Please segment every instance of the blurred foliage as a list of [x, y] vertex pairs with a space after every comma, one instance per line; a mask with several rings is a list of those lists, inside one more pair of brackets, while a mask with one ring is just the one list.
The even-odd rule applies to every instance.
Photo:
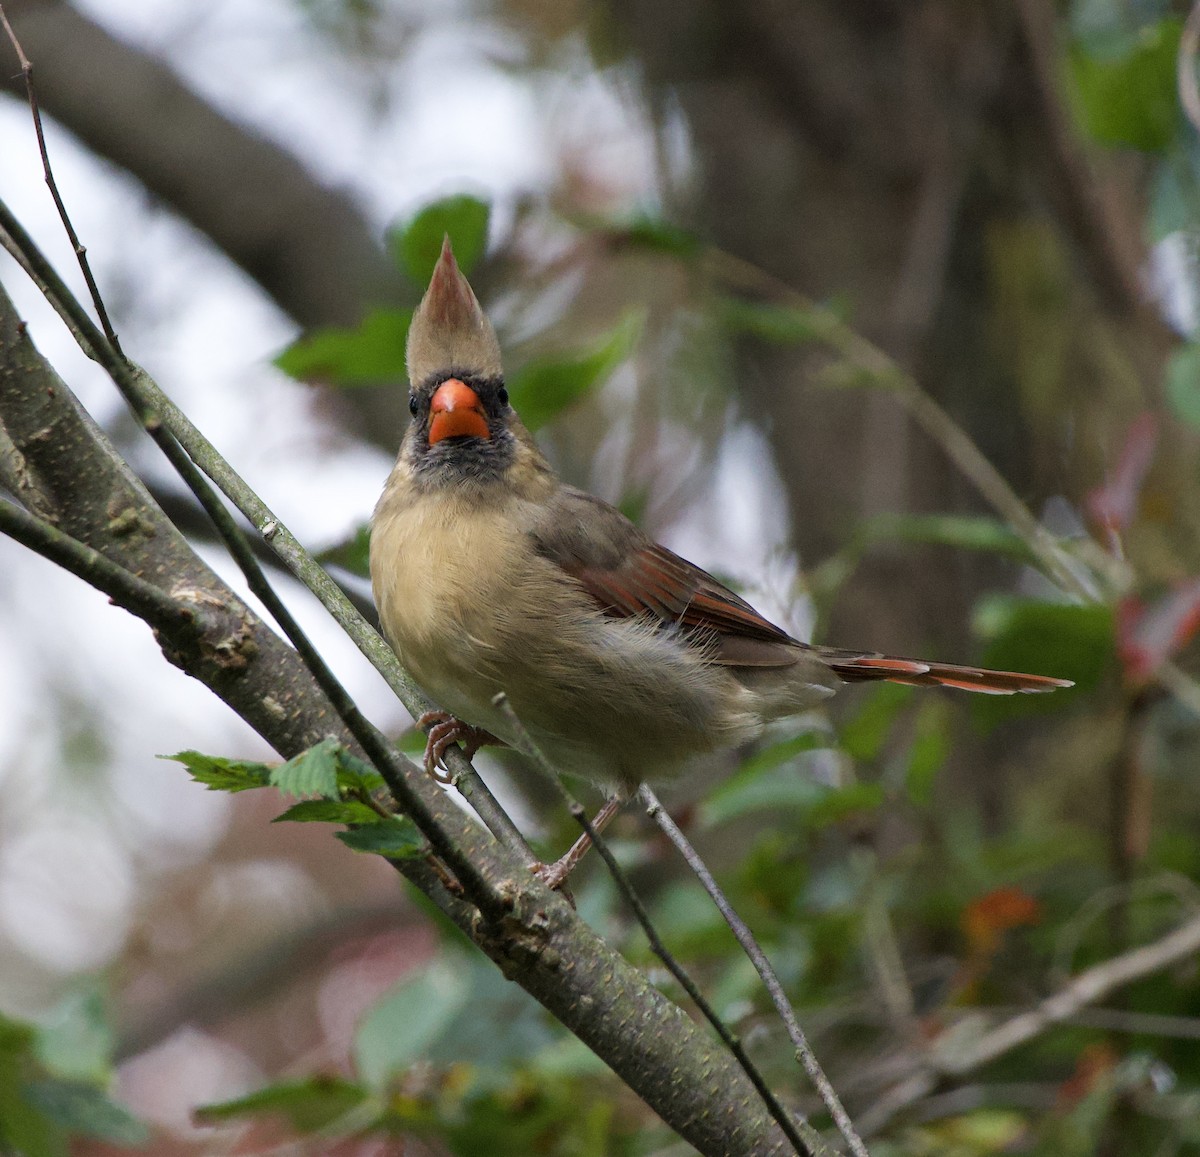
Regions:
[[99, 1140], [120, 1148], [142, 1148], [149, 1138], [149, 1130], [109, 1097], [107, 1090], [111, 1080], [110, 1039], [98, 993], [73, 993], [43, 1025], [31, 1026], [0, 1016], [0, 1150], [28, 1157], [65, 1157], [81, 1139]]

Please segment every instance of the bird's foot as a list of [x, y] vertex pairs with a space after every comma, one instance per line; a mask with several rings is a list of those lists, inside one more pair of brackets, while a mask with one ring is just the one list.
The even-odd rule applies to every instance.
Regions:
[[418, 727], [427, 730], [427, 741], [424, 756], [424, 765], [428, 774], [438, 782], [446, 784], [452, 782], [443, 758], [447, 750], [458, 742], [462, 741], [464, 758], [469, 762], [482, 745], [503, 745], [503, 742], [484, 729], [474, 727], [461, 721], [448, 712], [438, 710], [423, 713], [416, 721]]
[[[585, 831], [562, 857], [553, 864], [536, 863], [531, 869], [534, 875], [552, 890], [561, 890], [567, 879], [592, 845], [591, 836]], [[591, 822], [592, 830], [599, 835], [618, 812], [625, 802], [624, 796], [617, 794], [608, 799]]]

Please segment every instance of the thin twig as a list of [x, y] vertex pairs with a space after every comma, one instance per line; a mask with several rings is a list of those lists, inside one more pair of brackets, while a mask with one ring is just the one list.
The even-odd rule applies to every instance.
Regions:
[[960, 1078], [1035, 1038], [1052, 1025], [1074, 1021], [1081, 1011], [1119, 988], [1172, 965], [1200, 951], [1200, 916], [1196, 916], [1155, 942], [1123, 953], [1083, 972], [1053, 995], [969, 1040], [963, 1040], [959, 1034], [947, 1035], [940, 1049], [936, 1044], [923, 1061], [923, 1068], [875, 1100], [870, 1110], [862, 1115], [860, 1122], [868, 1136], [880, 1130], [902, 1111], [930, 1094], [943, 1078]]
[[748, 928], [734, 910], [691, 844], [671, 818], [648, 786], [642, 785], [639, 792], [649, 814], [678, 850], [707, 891], [761, 977], [777, 1012], [785, 1024], [798, 1058], [831, 1115], [839, 1131], [855, 1157], [869, 1157], [867, 1149], [844, 1108], [837, 1093], [818, 1062], [771, 965]]
[[[730, 1030], [659, 936], [648, 913], [607, 843], [588, 817], [585, 809], [568, 791], [553, 766], [529, 734], [504, 692], [494, 697], [493, 704], [504, 713], [517, 739], [518, 748], [530, 758], [548, 783], [552, 785], [591, 841], [646, 935], [651, 949], [681, 986], [713, 1027], [755, 1087], [767, 1108], [801, 1157], [817, 1157], [827, 1151], [815, 1131], [802, 1120], [797, 1123], [777, 1099], [736, 1035]], [[797, 1125], [811, 1136], [801, 1137]]]
[[0, 21], [17, 55], [24, 79], [44, 173], [44, 177], [78, 261], [104, 334], [116, 352], [124, 357], [117, 335], [111, 323], [87, 259], [86, 252], [74, 229], [58, 189], [49, 160], [33, 76], [33, 65], [26, 55], [0, 2]]
[[957, 1075], [986, 1063], [1033, 1038], [1049, 1026], [1063, 1021], [1085, 1006], [1092, 1004], [1132, 981], [1160, 970], [1200, 950], [1200, 915], [1158, 941], [1129, 951], [1086, 970], [1058, 992], [1040, 1002], [1036, 1007], [1012, 1018], [979, 1038], [966, 1053], [949, 1056], [939, 1061], [939, 1069], [944, 1073]]

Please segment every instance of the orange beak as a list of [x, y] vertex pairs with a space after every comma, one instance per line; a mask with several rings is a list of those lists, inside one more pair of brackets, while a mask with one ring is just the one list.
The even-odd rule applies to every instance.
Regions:
[[431, 446], [448, 437], [471, 437], [490, 438], [490, 431], [481, 401], [475, 391], [459, 379], [450, 378], [437, 388], [431, 400], [430, 410], [431, 416], [428, 441]]

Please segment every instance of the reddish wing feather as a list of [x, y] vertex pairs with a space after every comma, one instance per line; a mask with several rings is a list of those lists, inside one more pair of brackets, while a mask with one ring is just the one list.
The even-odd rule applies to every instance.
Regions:
[[718, 644], [716, 660], [741, 665], [789, 665], [795, 662], [795, 640], [757, 613], [748, 603], [700, 569], [658, 544], [651, 544], [627, 556], [617, 568], [574, 565], [564, 567], [608, 613], [623, 617], [649, 613], [710, 643], [715, 638]]

